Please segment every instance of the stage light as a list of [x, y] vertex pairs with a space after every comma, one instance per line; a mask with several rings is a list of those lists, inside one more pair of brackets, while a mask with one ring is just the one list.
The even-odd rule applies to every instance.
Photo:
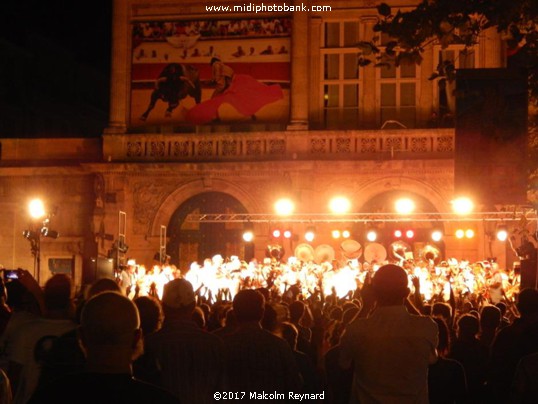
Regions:
[[465, 231], [462, 229], [457, 229], [455, 233], [456, 238], [461, 239], [465, 236]]
[[395, 203], [395, 209], [397, 213], [404, 215], [412, 213], [415, 209], [415, 205], [414, 201], [409, 198], [400, 198], [402, 199], [398, 199]]
[[351, 234], [349, 230], [346, 230], [342, 231], [342, 237], [347, 239], [348, 238], [349, 238]]
[[41, 234], [45, 237], [49, 238], [56, 239], [59, 237], [59, 233], [58, 232], [54, 230], [50, 230], [49, 228], [43, 227], [41, 230]]
[[289, 230], [285, 230], [283, 233], [284, 238], [288, 238], [287, 239], [291, 238], [292, 234], [293, 233]]
[[285, 198], [278, 200], [275, 204], [275, 211], [277, 215], [285, 216], [290, 215], [292, 214], [295, 208], [294, 204], [290, 199]]
[[474, 230], [470, 229], [467, 229], [465, 232], [465, 237], [471, 239], [469, 238], [473, 238], [475, 234]]
[[402, 236], [402, 231], [400, 230], [395, 230], [394, 233], [394, 237], [397, 238], [401, 238]]
[[497, 228], [496, 235], [497, 239], [502, 242], [506, 241], [508, 238], [508, 231], [506, 227], [507, 226], [500, 226]]
[[252, 242], [254, 238], [254, 232], [253, 234], [252, 230], [247, 230], [243, 233], [242, 237], [244, 241], [248, 243]]
[[332, 199], [331, 200], [329, 204], [329, 207], [332, 212], [332, 213], [339, 214], [343, 214], [347, 213], [350, 209], [351, 208], [351, 204], [348, 198], [340, 196], [339, 196]]
[[413, 238], [415, 234], [413, 230], [407, 230], [406, 233], [406, 237], [409, 239]]
[[278, 229], [274, 229], [272, 232], [272, 236], [275, 238], [280, 238], [281, 236], [281, 231]]
[[34, 199], [30, 201], [29, 206], [29, 212], [31, 217], [35, 219], [39, 219], [45, 216], [45, 209], [43, 201], [39, 199]]
[[310, 227], [306, 229], [306, 231], [304, 237], [306, 241], [311, 242], [315, 239], [315, 229], [312, 227]]
[[369, 230], [368, 231], [366, 237], [368, 241], [373, 242], [375, 242], [377, 239], [377, 232], [375, 229], [371, 229]]
[[339, 230], [332, 230], [332, 232], [331, 233], [333, 238], [336, 239], [340, 238], [341, 234]]
[[459, 215], [465, 215], [469, 214], [473, 211], [474, 207], [474, 204], [469, 198], [465, 197], [460, 197], [451, 201], [452, 206], [454, 213], [458, 214]]
[[431, 238], [434, 242], [438, 242], [442, 239], [443, 235], [442, 231], [440, 230], [433, 230], [431, 234]]

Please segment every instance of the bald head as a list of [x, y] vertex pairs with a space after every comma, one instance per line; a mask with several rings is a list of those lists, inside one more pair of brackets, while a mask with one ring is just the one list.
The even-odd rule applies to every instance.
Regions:
[[128, 346], [132, 345], [133, 337], [140, 326], [140, 323], [138, 311], [134, 303], [126, 297], [116, 292], [103, 292], [89, 299], [82, 310], [81, 321], [81, 330], [83, 342], [86, 348], [93, 346], [120, 346], [124, 345]]

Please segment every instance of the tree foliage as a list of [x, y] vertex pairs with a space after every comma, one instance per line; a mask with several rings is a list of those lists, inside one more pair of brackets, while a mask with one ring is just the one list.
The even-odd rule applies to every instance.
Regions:
[[[378, 4], [379, 19], [374, 29], [379, 35], [384, 34], [389, 39], [381, 50], [373, 43], [362, 42], [358, 47], [364, 59], [375, 53], [376, 65], [380, 66], [388, 60], [392, 61], [397, 66], [403, 63], [421, 63], [424, 50], [431, 44], [439, 44], [443, 49], [452, 44], [459, 44], [469, 48], [477, 44], [481, 33], [490, 28], [497, 29], [506, 44], [508, 54], [512, 56], [519, 66], [528, 69], [531, 95], [534, 102], [538, 102], [538, 0], [424, 0], [413, 9], [408, 11], [394, 10], [386, 3]], [[431, 79], [442, 78], [453, 80], [455, 72], [454, 66], [446, 61], [442, 61]], [[378, 44], [379, 36], [373, 40]]]

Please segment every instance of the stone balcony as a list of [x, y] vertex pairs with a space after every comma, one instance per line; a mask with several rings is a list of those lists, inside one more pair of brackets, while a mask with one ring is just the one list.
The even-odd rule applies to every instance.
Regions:
[[103, 158], [107, 161], [150, 162], [205, 162], [321, 160], [437, 159], [453, 158], [455, 147], [455, 129], [406, 129], [400, 130], [344, 131], [294, 131], [230, 133], [180, 134], [132, 134], [120, 135], [116, 134], [104, 135], [103, 146]]

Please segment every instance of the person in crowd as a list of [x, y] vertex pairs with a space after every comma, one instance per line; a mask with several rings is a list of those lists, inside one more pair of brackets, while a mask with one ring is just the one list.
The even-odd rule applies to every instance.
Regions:
[[[350, 400], [350, 396], [353, 377], [353, 365], [348, 369], [342, 369], [339, 365], [339, 359], [341, 350], [340, 339], [339, 339], [337, 344], [327, 351], [324, 357], [325, 380], [327, 385], [328, 395], [333, 404], [348, 404]], [[358, 306], [354, 304], [352, 304], [344, 311], [342, 323], [345, 329], [358, 314], [360, 310]]]
[[480, 314], [480, 332], [478, 336], [478, 340], [485, 346], [487, 347], [489, 352], [494, 339], [499, 329], [501, 321], [501, 312], [496, 306], [490, 305], [482, 307]]
[[14, 399], [14, 403], [26, 403], [36, 388], [40, 377], [40, 369], [36, 360], [41, 347], [46, 345], [47, 340], [65, 333], [75, 328], [76, 324], [73, 320], [73, 308], [71, 296], [71, 281], [65, 274], [55, 274], [46, 282], [43, 293], [43, 298], [45, 310], [44, 316], [26, 323], [20, 327], [18, 332], [14, 339], [12, 354], [10, 360], [8, 376], [12, 382], [16, 381]]
[[222, 338], [227, 335], [234, 333], [237, 328], [237, 321], [232, 307], [228, 307], [225, 315], [224, 326], [220, 328], [213, 330], [212, 333]]
[[233, 299], [233, 308], [238, 324], [238, 328], [234, 333], [224, 336], [225, 368], [225, 391], [232, 391], [271, 392], [284, 393], [288, 399], [288, 392], [300, 392], [301, 381], [298, 369], [290, 346], [282, 339], [263, 329], [260, 324], [264, 314], [265, 306], [265, 299], [261, 293], [255, 290], [241, 290]]
[[300, 392], [314, 394], [321, 393], [321, 380], [313, 363], [306, 354], [297, 350], [298, 331], [294, 324], [287, 322], [283, 322], [281, 325], [281, 331], [283, 339], [286, 341], [292, 350], [297, 365], [302, 379], [302, 387]]
[[223, 365], [222, 357], [223, 347], [221, 338], [204, 331], [192, 320], [192, 315], [196, 305], [194, 292], [191, 284], [186, 279], [175, 279], [164, 285], [162, 304], [164, 315], [164, 321], [161, 330], [147, 336], [146, 347], [148, 359], [156, 363], [161, 371], [159, 377], [159, 385], [172, 393], [184, 403], [213, 403], [213, 394], [222, 389]]
[[465, 314], [458, 319], [457, 324], [457, 336], [451, 347], [448, 357], [461, 363], [465, 371], [466, 378], [470, 402], [479, 402], [480, 398], [485, 394], [484, 386], [487, 374], [487, 368], [489, 355], [488, 348], [479, 341], [477, 337], [479, 330], [479, 320], [476, 316], [469, 314]]
[[521, 317], [515, 319], [511, 325], [500, 330], [494, 340], [491, 350], [491, 366], [488, 384], [492, 392], [492, 396], [499, 400], [499, 402], [508, 402], [510, 389], [517, 365], [521, 359], [525, 356], [538, 351], [538, 337], [537, 333], [538, 323], [538, 290], [528, 288], [522, 290], [518, 296], [516, 306]]
[[132, 377], [131, 370], [132, 361], [142, 352], [140, 322], [136, 305], [126, 297], [116, 292], [103, 292], [90, 299], [85, 305], [82, 313], [79, 338], [87, 359], [86, 372], [66, 376], [41, 387], [30, 400], [29, 404], [52, 403], [60, 404], [77, 402], [82, 404], [100, 402], [111, 403], [154, 403], [171, 404], [180, 402], [173, 395], [157, 387], [137, 380]]
[[[42, 351], [38, 362], [41, 369], [38, 388], [66, 375], [82, 372], [86, 365], [86, 359], [78, 341], [78, 330], [75, 328], [57, 337], [49, 339], [50, 347]], [[86, 301], [100, 293], [110, 291], [121, 293], [120, 287], [114, 280], [107, 278], [100, 278], [90, 285], [85, 294], [84, 299], [80, 304], [76, 317], [76, 322], [80, 324], [80, 315]]]
[[439, 339], [437, 348], [438, 356], [437, 362], [429, 366], [428, 379], [428, 388], [430, 404], [458, 404], [467, 402], [467, 389], [465, 373], [462, 365], [458, 362], [452, 359], [447, 358], [450, 348], [450, 337], [449, 330], [443, 318], [433, 318], [437, 324], [439, 332]]
[[11, 316], [11, 310], [7, 304], [7, 289], [6, 289], [4, 280], [0, 275], [0, 335], [3, 333]]
[[538, 352], [526, 356], [521, 359], [516, 368], [511, 390], [510, 400], [509, 402], [514, 404], [529, 403], [538, 403], [538, 383], [536, 382], [538, 379]]
[[[7, 303], [11, 311], [11, 315], [4, 331], [0, 337], [0, 351], [1, 357], [0, 362], [2, 367], [10, 374], [9, 369], [9, 362], [13, 353], [13, 347], [16, 341], [19, 330], [24, 324], [39, 318], [41, 311], [37, 300], [33, 294], [27, 289], [19, 279], [14, 279], [6, 284], [7, 294]], [[15, 376], [12, 372], [11, 377]], [[13, 385], [13, 378], [11, 380]]]
[[[364, 306], [369, 306], [375, 301], [376, 305], [375, 310], [366, 318], [359, 316], [347, 327], [341, 341], [340, 365], [346, 370], [354, 365], [352, 399], [364, 403], [373, 402], [428, 403], [428, 366], [437, 360], [436, 348], [438, 344], [438, 332], [436, 324], [431, 318], [410, 314], [404, 305], [409, 294], [407, 274], [403, 268], [392, 264], [388, 264], [379, 268], [372, 280], [373, 299], [364, 300]], [[363, 307], [362, 311], [367, 313], [371, 311], [368, 307]]]

